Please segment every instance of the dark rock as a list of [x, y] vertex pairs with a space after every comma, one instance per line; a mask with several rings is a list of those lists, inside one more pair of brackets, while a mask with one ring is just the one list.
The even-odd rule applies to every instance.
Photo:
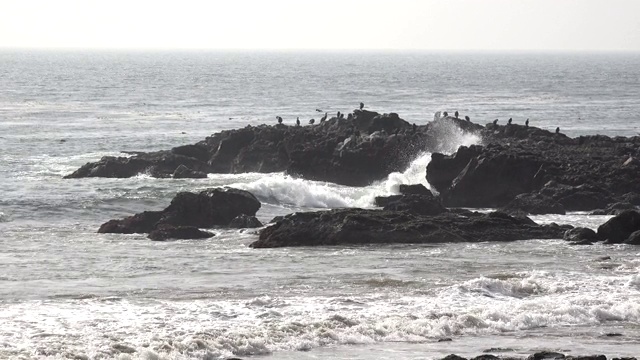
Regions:
[[[392, 172], [405, 170], [419, 153], [438, 151], [443, 144], [443, 128], [451, 132], [460, 132], [459, 123], [454, 121], [439, 121], [437, 126], [426, 125], [414, 127], [394, 113], [380, 115], [374, 112], [356, 110], [352, 119], [333, 118], [315, 126], [260, 125], [219, 132], [195, 144], [176, 147], [169, 151], [146, 153], [136, 152], [130, 157], [106, 157], [97, 162], [87, 164], [66, 178], [95, 177], [131, 177], [143, 172], [155, 177], [170, 177], [181, 164], [194, 171], [206, 173], [283, 172], [313, 180], [328, 181], [345, 185], [363, 186], [385, 178]], [[465, 124], [471, 130], [473, 125]]]
[[358, 244], [419, 243], [469, 242], [494, 241], [509, 241], [531, 239], [559, 239], [568, 228], [555, 225], [538, 225], [530, 219], [514, 217], [498, 212], [483, 214], [474, 212], [464, 215], [445, 213], [435, 216], [428, 216], [396, 211], [353, 209], [337, 209], [328, 211], [295, 213], [286, 216], [276, 223], [261, 230], [259, 239], [249, 246], [256, 248], [294, 246], [308, 246]]
[[624, 242], [625, 244], [634, 245], [640, 245], [640, 229], [639, 231], [635, 231], [629, 235], [629, 236]]
[[628, 210], [612, 218], [599, 227], [597, 231], [598, 237], [602, 239], [606, 239], [608, 243], [621, 243], [627, 239], [634, 232], [640, 230], [640, 213], [636, 211]]
[[620, 333], [619, 333], [606, 333], [605, 336], [608, 337], [620, 337], [624, 335]]
[[640, 193], [627, 193], [623, 195], [622, 194], [621, 199], [624, 203], [625, 202], [629, 203], [635, 206], [640, 206]]
[[120, 233], [124, 234], [143, 233], [148, 233], [153, 229], [163, 215], [163, 211], [147, 211], [119, 220], [111, 220], [101, 225], [97, 233]]
[[238, 228], [236, 229], [245, 228], [256, 228], [264, 226], [255, 216], [249, 216], [242, 213], [232, 220], [228, 225], [229, 228]]
[[526, 213], [535, 215], [542, 214], [559, 214], [564, 215], [566, 212], [563, 205], [557, 202], [551, 198], [545, 195], [537, 193], [519, 194], [501, 210], [510, 213], [521, 211]]
[[184, 165], [179, 165], [174, 172], [173, 171], [172, 177], [177, 179], [188, 178], [207, 178], [207, 174], [205, 172], [199, 171], [195, 171], [188, 168]]
[[604, 355], [592, 355], [590, 356], [569, 356], [565, 358], [568, 360], [607, 360], [607, 357]]
[[601, 240], [598, 237], [598, 236], [594, 230], [587, 228], [582, 227], [578, 227], [566, 231], [564, 234], [563, 239], [569, 241], [576, 242], [580, 242], [584, 241], [593, 242]]
[[453, 155], [449, 156], [439, 153], [433, 153], [431, 156], [431, 160], [427, 166], [426, 173], [426, 180], [439, 192], [444, 192], [451, 185], [453, 181], [468, 164], [470, 160], [481, 153], [482, 147], [478, 146], [472, 146], [468, 147], [462, 146]]
[[467, 358], [462, 357], [455, 354], [451, 354], [442, 358], [441, 360], [467, 360]]
[[148, 238], [155, 241], [164, 241], [172, 239], [204, 239], [213, 237], [215, 235], [213, 233], [202, 231], [195, 227], [187, 226], [181, 226], [175, 227], [171, 225], [161, 225], [156, 228], [149, 233]]
[[538, 352], [533, 354], [528, 357], [527, 356], [527, 360], [554, 360], [565, 359], [565, 355], [561, 353], [554, 352], [548, 351], [541, 351], [543, 352]]
[[402, 184], [400, 185], [399, 186], [399, 190], [400, 194], [405, 195], [421, 195], [434, 197], [430, 190], [425, 187], [424, 185], [420, 184], [416, 184], [410, 185]]
[[631, 203], [623, 202], [620, 202], [608, 205], [606, 209], [598, 210], [592, 212], [591, 215], [617, 215], [625, 211], [626, 210], [636, 210], [636, 206], [632, 205]]
[[568, 244], [574, 246], [579, 245], [593, 245], [593, 242], [588, 240], [579, 240], [571, 242]]
[[437, 342], [449, 342], [453, 341], [452, 338], [441, 338], [437, 340], [439, 341]]
[[473, 358], [471, 359], [473, 360], [500, 360], [500, 358], [494, 355], [488, 354], [484, 354], [482, 355], [477, 356]]
[[101, 226], [98, 232], [103, 233], [147, 233], [164, 224], [172, 225], [176, 227], [183, 226], [189, 226], [199, 228], [207, 228], [215, 226], [226, 226], [237, 216], [243, 214], [253, 216], [261, 206], [260, 202], [250, 193], [242, 190], [227, 188], [213, 188], [198, 193], [182, 192], [177, 194], [167, 208], [162, 211], [148, 211], [120, 220], [111, 220]]
[[387, 206], [388, 204], [396, 201], [402, 198], [404, 196], [402, 195], [393, 195], [389, 196], [376, 196], [374, 202], [376, 206], [381, 207]]
[[436, 215], [445, 212], [446, 210], [437, 199], [435, 199], [429, 192], [429, 196], [421, 195], [403, 195], [398, 199], [390, 202], [384, 206], [384, 210], [393, 211], [406, 211], [413, 214], [424, 215]]

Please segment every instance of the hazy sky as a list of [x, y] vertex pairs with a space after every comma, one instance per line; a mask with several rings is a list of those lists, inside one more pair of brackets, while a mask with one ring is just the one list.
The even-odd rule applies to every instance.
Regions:
[[0, 47], [147, 48], [258, 49], [400, 49], [469, 50], [640, 50], [640, 0], [397, 0], [389, 1], [367, 0], [217, 0], [205, 1], [183, 0], [95, 0], [0, 0]]

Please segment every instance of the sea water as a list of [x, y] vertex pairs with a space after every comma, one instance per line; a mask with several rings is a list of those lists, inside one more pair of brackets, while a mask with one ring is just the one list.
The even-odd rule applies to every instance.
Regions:
[[[420, 154], [405, 172], [390, 174], [387, 179], [359, 188], [301, 179], [282, 174], [210, 174], [207, 179], [156, 179], [143, 175], [127, 179], [61, 179], [78, 167], [106, 155], [124, 156], [123, 151], [152, 151], [196, 142], [217, 131], [274, 122], [281, 115], [287, 124], [354, 109], [363, 101], [367, 110], [396, 113], [411, 123], [426, 124], [436, 111], [457, 111], [481, 124], [509, 119], [552, 130], [558, 126], [568, 135], [597, 134], [632, 136], [640, 132], [640, 55], [628, 53], [535, 53], [219, 52], [118, 52], [1, 50], [0, 61], [0, 359], [217, 359], [232, 356], [260, 359], [434, 359], [450, 353], [477, 355], [484, 351], [511, 356], [547, 349], [575, 354], [640, 355], [640, 248], [623, 245], [569, 246], [561, 240], [537, 240], [503, 243], [349, 246], [304, 248], [252, 249], [246, 246], [258, 237], [255, 230], [215, 230], [216, 236], [208, 240], [152, 242], [143, 235], [96, 234], [100, 223], [142, 211], [163, 209], [176, 193], [227, 185], [253, 192], [263, 203], [257, 217], [264, 222], [290, 212], [345, 207], [373, 207], [374, 196], [397, 193], [399, 184], [427, 183], [424, 177], [430, 154]], [[554, 222], [596, 228], [610, 217], [573, 213], [532, 217], [540, 223]], [[479, 138], [457, 132], [442, 140], [439, 151], [451, 153], [460, 145], [479, 143]]]

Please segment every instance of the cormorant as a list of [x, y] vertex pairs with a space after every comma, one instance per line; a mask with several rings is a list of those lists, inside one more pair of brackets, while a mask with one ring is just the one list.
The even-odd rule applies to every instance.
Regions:
[[525, 122], [525, 126], [528, 127], [529, 125], [529, 120], [527, 117], [527, 120]]
[[325, 115], [320, 119], [320, 123], [324, 123], [322, 122], [326, 121], [328, 115], [329, 114], [325, 112]]
[[448, 116], [448, 112], [446, 111], [444, 111], [443, 114], [444, 117], [447, 117]]
[[469, 122], [470, 122], [470, 117], [469, 116], [465, 116], [465, 120]]
[[412, 133], [416, 133], [417, 129], [417, 125], [414, 123], [413, 122], [412, 129]]
[[509, 118], [508, 123], [508, 125], [511, 125], [512, 123], [512, 118]]
[[341, 114], [339, 110], [337, 113], [337, 118], [339, 119]]
[[344, 113], [340, 113], [340, 115], [339, 119], [344, 119]]
[[347, 117], [347, 120], [353, 120], [353, 114], [351, 113], [349, 113]]
[[300, 126], [300, 122], [299, 117], [297, 117], [296, 124], [298, 126]]
[[316, 109], [317, 112], [324, 112], [320, 109]]
[[364, 104], [365, 103], [361, 102], [359, 108], [361, 111], [364, 107]]
[[278, 116], [276, 116], [276, 118], [279, 124], [282, 124], [283, 121], [282, 117]]
[[559, 134], [560, 133], [560, 129], [558, 126], [555, 131], [556, 134]]
[[495, 119], [493, 122], [494, 125], [497, 125], [498, 119]]
[[459, 115], [458, 110], [457, 112], [456, 110], [454, 114], [456, 119], [460, 116]]
[[309, 120], [309, 124], [314, 124], [315, 120], [315, 118], [314, 120], [313, 118]]

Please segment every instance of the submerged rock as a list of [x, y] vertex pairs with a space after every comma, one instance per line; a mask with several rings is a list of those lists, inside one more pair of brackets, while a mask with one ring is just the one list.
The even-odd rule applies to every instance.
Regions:
[[255, 216], [251, 216], [242, 214], [234, 218], [228, 225], [229, 228], [235, 228], [239, 229], [244, 228], [256, 228], [264, 226]]
[[250, 192], [229, 188], [213, 188], [198, 193], [182, 192], [177, 194], [168, 207], [161, 211], [148, 211], [119, 220], [111, 220], [101, 226], [98, 233], [148, 233], [162, 225], [171, 225], [175, 227], [188, 226], [198, 228], [209, 228], [215, 226], [227, 226], [233, 219], [242, 214], [252, 216], [259, 210], [261, 204]]
[[588, 228], [580, 227], [567, 230], [564, 234], [563, 239], [567, 241], [578, 242], [594, 242], [600, 240], [597, 234], [594, 230]]
[[540, 225], [525, 217], [514, 217], [498, 212], [486, 214], [471, 212], [465, 214], [445, 213], [434, 216], [428, 216], [399, 211], [352, 209], [338, 209], [328, 211], [295, 213], [286, 216], [261, 231], [259, 239], [249, 246], [256, 248], [292, 246], [309, 246], [355, 244], [412, 243], [476, 242], [487, 241], [509, 241], [531, 239], [559, 239], [570, 226]]
[[209, 232], [203, 231], [195, 227], [189, 226], [183, 226], [161, 225], [156, 228], [149, 233], [148, 238], [155, 241], [162, 241], [176, 239], [203, 239], [210, 238], [214, 236], [214, 234]]

